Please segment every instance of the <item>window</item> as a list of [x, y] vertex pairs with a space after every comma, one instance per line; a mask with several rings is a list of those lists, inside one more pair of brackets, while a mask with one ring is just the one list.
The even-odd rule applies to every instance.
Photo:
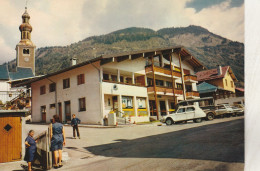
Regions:
[[69, 88], [70, 86], [70, 79], [68, 78], [66, 79], [64, 79], [63, 82], [63, 89]]
[[120, 82], [123, 83], [124, 81], [124, 77], [122, 76], [120, 76]]
[[117, 75], [111, 75], [111, 77], [112, 81], [118, 82], [117, 81]]
[[55, 104], [50, 104], [50, 109], [51, 109], [55, 108]]
[[147, 78], [147, 82], [148, 86], [153, 86], [153, 79], [149, 78]]
[[132, 101], [133, 101], [132, 97], [122, 96], [122, 107], [123, 109], [128, 108], [133, 108], [133, 104]]
[[163, 86], [163, 80], [156, 80], [156, 85], [159, 86]]
[[23, 54], [29, 54], [29, 49], [23, 49]]
[[188, 112], [192, 112], [196, 110], [195, 109], [194, 107], [188, 107], [186, 111]]
[[234, 86], [233, 81], [230, 81], [232, 89]]
[[86, 107], [85, 98], [79, 98], [79, 111], [86, 111]]
[[226, 78], [225, 81], [227, 87], [228, 85], [227, 79]]
[[103, 76], [103, 80], [109, 80], [109, 74], [105, 74], [104, 72]]
[[182, 89], [182, 84], [178, 83], [175, 85], [177, 85], [177, 89], [182, 90], [183, 88]]
[[56, 83], [53, 83], [49, 84], [49, 92], [53, 92], [56, 91]]
[[108, 106], [111, 106], [111, 102], [109, 97], [108, 100]]
[[166, 87], [172, 88], [172, 82], [166, 81]]
[[185, 85], [186, 91], [187, 92], [192, 92], [192, 86], [190, 85]]
[[46, 86], [44, 85], [45, 86], [41, 86], [40, 89], [40, 95], [42, 95], [46, 93]]
[[77, 76], [77, 81], [78, 85], [86, 83], [85, 82], [84, 74], [81, 74]]
[[184, 113], [185, 112], [185, 108], [180, 108], [177, 113]]
[[131, 84], [132, 82], [132, 78], [128, 78], [127, 76], [126, 80], [126, 84], [127, 83]]
[[175, 105], [174, 102], [170, 102], [170, 107], [171, 109], [175, 109]]
[[225, 107], [223, 106], [218, 106], [218, 109], [225, 109]]
[[135, 98], [137, 99], [138, 106], [139, 110], [141, 107], [141, 109], [145, 109], [146, 107], [146, 98], [140, 98], [142, 97], [138, 98], [140, 97]]

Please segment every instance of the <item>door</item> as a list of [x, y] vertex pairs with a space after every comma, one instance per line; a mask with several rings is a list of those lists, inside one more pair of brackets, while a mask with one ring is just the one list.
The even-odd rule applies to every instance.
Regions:
[[68, 122], [66, 121], [71, 121], [71, 106], [70, 101], [66, 101], [64, 102], [65, 108], [65, 121]]
[[46, 123], [46, 106], [41, 106], [41, 110], [42, 122]]
[[165, 101], [160, 101], [160, 108], [161, 116], [165, 116], [167, 114]]
[[117, 111], [118, 109], [118, 100], [117, 96], [114, 96], [112, 97], [113, 101], [113, 111]]
[[226, 113], [226, 108], [225, 107], [221, 105], [222, 106], [217, 106], [217, 110], [215, 110], [215, 111], [217, 115], [221, 115]]
[[1, 136], [0, 143], [0, 149], [1, 147], [0, 154], [0, 163], [9, 162], [19, 160], [21, 159], [21, 152], [22, 148], [21, 144], [22, 138], [21, 125], [21, 121], [20, 117], [11, 116], [5, 115], [1, 115], [0, 118], [0, 138]]
[[186, 116], [186, 112], [185, 108], [179, 108], [176, 113], [174, 119], [174, 121], [182, 121], [187, 119]]
[[192, 119], [196, 117], [195, 114], [195, 108], [193, 107], [187, 107], [186, 110], [186, 114], [187, 120], [188, 120]]
[[58, 103], [58, 112], [60, 119], [61, 123], [63, 121], [62, 118], [62, 104], [60, 103]]
[[157, 116], [156, 111], [156, 105], [155, 100], [149, 100], [150, 116]]

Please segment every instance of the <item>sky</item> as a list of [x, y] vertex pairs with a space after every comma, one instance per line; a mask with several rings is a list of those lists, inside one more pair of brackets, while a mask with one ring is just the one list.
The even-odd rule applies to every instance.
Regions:
[[[201, 26], [214, 33], [234, 41], [244, 42], [244, 0], [141, 0], [72, 0], [28, 0], [28, 12], [31, 16], [30, 23], [33, 27], [32, 36], [33, 43], [39, 48], [49, 46], [66, 46], [84, 39], [90, 36], [105, 34], [121, 29], [129, 27], [141, 27], [150, 28], [156, 30], [167, 27], [185, 27], [191, 25], [196, 25]], [[25, 9], [26, 0], [0, 0], [0, 64], [16, 58], [15, 46], [20, 40], [20, 35], [19, 26], [22, 21], [21, 17]]]

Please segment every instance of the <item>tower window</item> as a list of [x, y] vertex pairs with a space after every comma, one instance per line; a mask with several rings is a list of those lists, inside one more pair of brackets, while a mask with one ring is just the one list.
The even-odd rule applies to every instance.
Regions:
[[29, 54], [30, 50], [29, 52], [29, 49], [23, 49], [23, 54]]

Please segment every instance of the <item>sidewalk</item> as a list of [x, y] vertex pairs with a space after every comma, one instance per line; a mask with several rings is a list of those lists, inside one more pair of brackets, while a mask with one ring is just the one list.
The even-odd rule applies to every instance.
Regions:
[[[84, 124], [80, 124], [77, 126], [81, 127], [92, 128], [117, 128], [128, 127], [135, 126], [138, 124], [129, 124], [121, 125], [121, 124], [117, 126], [110, 126], [98, 125]], [[29, 125], [29, 124], [36, 125], [49, 125], [49, 123], [33, 122], [29, 123], [25, 123]], [[71, 125], [69, 124], [62, 124], [67, 127], [71, 127]]]

